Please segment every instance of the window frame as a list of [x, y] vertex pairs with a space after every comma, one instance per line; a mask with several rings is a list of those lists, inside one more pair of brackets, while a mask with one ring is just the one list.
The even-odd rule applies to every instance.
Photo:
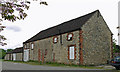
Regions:
[[34, 43], [31, 43], [31, 48], [33, 51], [34, 47]]
[[27, 47], [26, 43], [24, 46], [24, 49], [28, 48]]
[[[58, 42], [58, 38], [59, 37], [55, 36], [53, 38], [53, 43], [57, 43]], [[55, 37], [57, 40], [55, 42]]]
[[[68, 60], [76, 60], [76, 45], [69, 45], [68, 48]], [[74, 59], [70, 59], [70, 47], [74, 47]]]
[[[74, 34], [72, 33], [68, 33], [67, 36], [67, 41], [69, 41], [73, 40], [73, 38]], [[72, 35], [72, 38], [69, 39], [69, 35]]]

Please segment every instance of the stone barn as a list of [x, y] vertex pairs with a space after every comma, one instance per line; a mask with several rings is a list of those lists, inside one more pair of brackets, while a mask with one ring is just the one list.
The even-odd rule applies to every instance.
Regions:
[[13, 61], [23, 61], [23, 47], [19, 47], [21, 48], [17, 48], [13, 50]]
[[9, 60], [18, 61], [23, 61], [23, 47], [19, 47], [21, 48], [17, 48], [10, 52], [7, 52], [6, 57], [5, 55], [5, 60]]
[[11, 52], [7, 52], [4, 59], [7, 60], [13, 60], [12, 51]]
[[107, 62], [107, 60], [111, 59], [113, 55], [112, 50], [112, 35], [113, 35], [105, 21], [102, 16], [98, 9], [95, 11], [85, 15], [71, 20], [58, 25], [47, 29], [39, 32], [39, 33], [29, 39], [23, 43], [24, 53], [24, 61], [30, 61], [28, 60], [47, 62], [54, 62], [67, 64], [86, 65], [93, 65], [106, 64]]

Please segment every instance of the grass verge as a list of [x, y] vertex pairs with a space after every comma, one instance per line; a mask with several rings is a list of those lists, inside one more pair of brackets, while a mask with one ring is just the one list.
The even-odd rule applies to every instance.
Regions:
[[0, 61], [4, 61], [4, 59], [0, 59]]

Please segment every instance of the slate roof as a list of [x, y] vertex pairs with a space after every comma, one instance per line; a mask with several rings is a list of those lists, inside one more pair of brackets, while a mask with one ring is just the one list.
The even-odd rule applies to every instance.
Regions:
[[81, 29], [81, 28], [86, 22], [86, 20], [87, 22], [89, 18], [92, 17], [93, 14], [97, 12], [99, 12], [99, 10], [97, 10], [93, 12], [83, 16], [76, 18], [71, 20], [58, 25], [47, 29], [40, 32], [31, 38], [24, 42], [25, 43], [32, 42], [38, 40], [39, 40], [53, 36], [58, 35], [69, 32]]
[[21, 48], [17, 48], [13, 50], [13, 53], [23, 53], [23, 47], [19, 47]]
[[16, 53], [23, 53], [23, 47], [19, 47], [21, 48], [17, 48], [9, 52], [7, 52], [7, 54]]
[[5, 53], [7, 54], [11, 54], [13, 52], [11, 51], [9, 52]]

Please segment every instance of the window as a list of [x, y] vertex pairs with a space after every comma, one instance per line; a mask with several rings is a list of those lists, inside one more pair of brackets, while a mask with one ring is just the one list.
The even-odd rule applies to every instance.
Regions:
[[75, 45], [72, 45], [68, 47], [68, 59], [76, 59], [76, 50]]
[[27, 48], [25, 44], [24, 47], [25, 48]]
[[67, 40], [69, 41], [73, 39], [73, 34], [71, 33], [70, 32], [67, 36]]
[[74, 46], [69, 47], [70, 49], [69, 56], [70, 54], [70, 59], [74, 59]]
[[34, 48], [34, 44], [32, 42], [31, 47], [32, 50]]
[[57, 43], [58, 39], [58, 37], [54, 37], [53, 39], [53, 43]]

